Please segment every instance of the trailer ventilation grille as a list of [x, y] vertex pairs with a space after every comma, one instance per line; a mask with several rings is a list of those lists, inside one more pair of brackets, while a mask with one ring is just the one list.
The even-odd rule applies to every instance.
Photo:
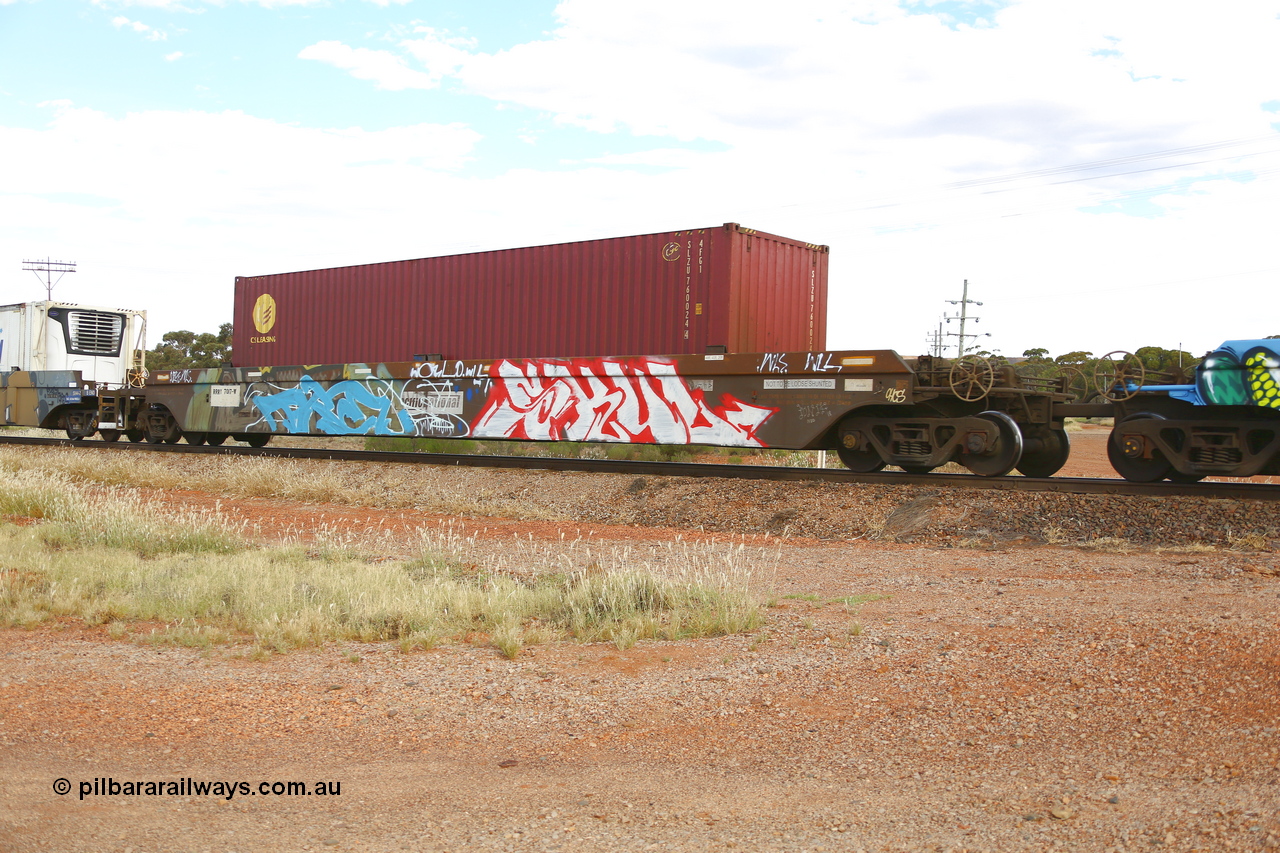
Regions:
[[123, 333], [124, 318], [118, 314], [88, 311], [69, 311], [69, 331], [72, 350], [79, 353], [109, 356], [117, 356], [120, 351]]

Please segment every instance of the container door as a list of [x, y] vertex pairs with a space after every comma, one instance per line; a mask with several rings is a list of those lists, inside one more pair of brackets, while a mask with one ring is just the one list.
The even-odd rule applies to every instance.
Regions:
[[674, 268], [675, 292], [674, 319], [678, 330], [675, 353], [698, 354], [705, 352], [707, 345], [724, 343], [709, 336], [709, 324], [713, 317], [712, 303], [711, 272], [713, 268], [713, 250], [714, 228], [670, 233], [661, 248], [664, 264]]

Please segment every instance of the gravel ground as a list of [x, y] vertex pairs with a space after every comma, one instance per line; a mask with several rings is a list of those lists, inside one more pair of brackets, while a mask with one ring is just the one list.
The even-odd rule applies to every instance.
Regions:
[[[77, 851], [428, 850], [1280, 850], [1280, 569], [1272, 546], [1280, 522], [1267, 504], [1153, 499], [733, 483], [527, 472], [436, 470], [324, 464], [363, 496], [364, 508], [173, 491], [164, 500], [242, 515], [264, 535], [331, 524], [392, 530], [450, 522], [501, 548], [515, 534], [548, 542], [584, 535], [606, 544], [737, 537], [756, 557], [757, 581], [769, 606], [767, 626], [751, 635], [633, 646], [550, 644], [508, 660], [487, 645], [461, 643], [404, 655], [389, 645], [344, 644], [257, 661], [235, 648], [201, 651], [115, 640], [75, 623], [0, 632], [0, 849]], [[78, 795], [82, 784], [188, 780], [341, 784], [341, 795], [280, 797], [252, 794]], [[70, 794], [54, 793], [57, 778], [70, 780]]]

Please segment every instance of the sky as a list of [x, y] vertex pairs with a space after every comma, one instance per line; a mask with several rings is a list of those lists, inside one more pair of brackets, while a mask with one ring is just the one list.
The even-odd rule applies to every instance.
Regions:
[[1030, 348], [1103, 353], [1152, 345], [1202, 354], [1224, 340], [1280, 335], [1280, 0], [1241, 0], [1209, 5], [1146, 0], [655, 0], [635, 4], [610, 0], [0, 0], [0, 303], [43, 300], [45, 284], [23, 261], [48, 258], [77, 263], [52, 291], [56, 300], [148, 310], [152, 345], [169, 330], [213, 331], [231, 319], [234, 277], [711, 226], [726, 222], [831, 247], [828, 347], [926, 353], [939, 327], [952, 354], [960, 323], [946, 321], [968, 280], [971, 346], [1015, 357]]

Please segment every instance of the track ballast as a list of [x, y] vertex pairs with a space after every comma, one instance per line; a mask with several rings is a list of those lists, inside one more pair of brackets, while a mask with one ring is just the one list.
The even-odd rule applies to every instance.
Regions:
[[493, 456], [289, 447], [201, 446], [182, 444], [117, 443], [22, 436], [0, 436], [0, 444], [110, 451], [220, 455], [491, 468], [568, 471], [640, 475], [888, 485], [912, 485], [966, 489], [1144, 496], [1187, 496], [1215, 499], [1280, 501], [1280, 486], [1249, 482], [1139, 483], [1107, 478], [1074, 478], [982, 477], [971, 474], [912, 474], [895, 472], [857, 473], [844, 470], [745, 465], [578, 459], [549, 457]]

